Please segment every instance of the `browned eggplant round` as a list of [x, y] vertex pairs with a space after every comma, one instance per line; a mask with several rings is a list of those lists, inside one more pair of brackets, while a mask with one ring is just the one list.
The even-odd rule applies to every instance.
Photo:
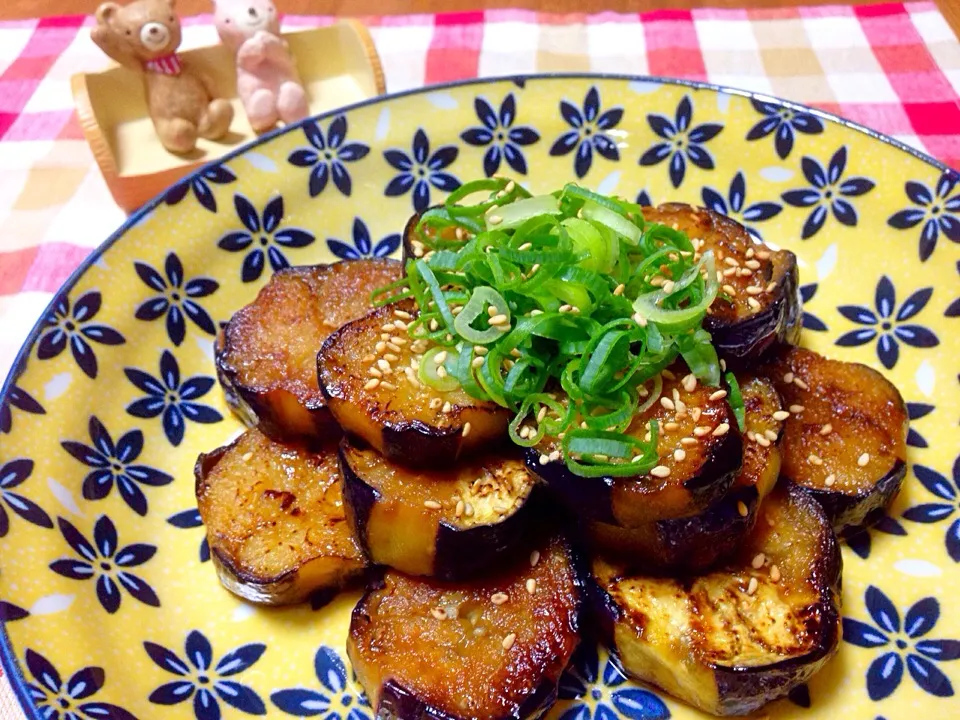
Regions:
[[251, 428], [229, 445], [199, 456], [195, 469], [197, 505], [206, 528], [212, 558], [222, 584], [233, 593], [251, 602], [278, 605], [302, 602], [316, 592], [337, 589], [362, 573], [368, 563], [345, 518], [335, 448], [312, 451], [299, 442], [280, 443]]
[[740, 386], [745, 407], [745, 437], [742, 468], [728, 492], [702, 512], [684, 517], [661, 520], [633, 528], [624, 528], [601, 522], [588, 523], [587, 533], [593, 547], [626, 563], [629, 567], [658, 572], [701, 573], [734, 554], [753, 527], [762, 501], [776, 485], [781, 463], [778, 441], [783, 425], [774, 414], [783, 411], [779, 396], [769, 380], [741, 375]]
[[703, 511], [725, 495], [741, 468], [743, 448], [741, 435], [731, 408], [718, 389], [697, 384], [691, 392], [681, 382], [688, 372], [685, 366], [676, 365], [664, 376], [661, 400], [635, 418], [627, 430], [628, 434], [642, 439], [648, 431], [650, 420], [657, 419], [661, 431], [658, 444], [661, 466], [670, 470], [664, 478], [648, 474], [631, 477], [610, 477], [588, 478], [573, 474], [559, 455], [560, 444], [557, 439], [548, 437], [524, 454], [528, 467], [543, 479], [556, 497], [579, 518], [627, 528], [641, 527], [662, 519], [685, 517]]
[[759, 520], [733, 560], [709, 574], [686, 580], [635, 574], [600, 556], [593, 560], [594, 585], [589, 591], [590, 605], [608, 644], [616, 651], [627, 674], [660, 687], [670, 694], [714, 715], [745, 715], [786, 694], [820, 670], [837, 652], [840, 636], [840, 599], [841, 557], [836, 537], [821, 507], [797, 486], [780, 483], [764, 502]]
[[346, 324], [324, 341], [316, 360], [320, 387], [332, 414], [346, 432], [360, 438], [389, 459], [411, 466], [444, 466], [481, 448], [485, 449], [505, 439], [510, 412], [492, 403], [475, 400], [460, 388], [442, 392], [420, 383], [417, 372], [423, 353], [429, 349], [424, 340], [410, 340], [406, 326], [415, 316], [415, 304], [410, 300], [376, 309], [358, 320]]
[[805, 489], [822, 504], [837, 532], [871, 522], [897, 497], [906, 472], [906, 440], [910, 418], [898, 389], [878, 372], [864, 365], [828, 359], [810, 350], [794, 348], [781, 354], [762, 368], [780, 392], [789, 415], [784, 430], [782, 475]]
[[453, 468], [442, 470], [410, 469], [390, 461], [371, 448], [359, 448], [344, 439], [339, 448], [344, 497], [348, 522], [372, 561], [414, 575], [423, 575], [448, 580], [472, 577], [492, 566], [496, 566], [524, 540], [533, 522], [535, 479], [527, 470], [519, 453], [497, 453], [462, 462]]
[[535, 566], [525, 552], [495, 575], [467, 583], [453, 584], [413, 577], [389, 570], [364, 596], [353, 610], [347, 646], [348, 656], [377, 716], [405, 720], [524, 720], [537, 717], [555, 702], [559, 679], [579, 641], [580, 578], [572, 552], [564, 540], [557, 538], [538, 546]]
[[795, 255], [788, 251], [776, 251], [753, 240], [745, 228], [733, 219], [710, 210], [679, 203], [669, 203], [643, 210], [644, 220], [671, 226], [687, 233], [699, 252], [714, 250], [722, 287], [721, 293], [710, 308], [704, 321], [704, 328], [710, 332], [715, 348], [731, 369], [747, 367], [781, 344], [798, 344], [802, 325], [802, 306], [799, 294], [798, 269]]
[[286, 268], [274, 274], [252, 303], [235, 313], [218, 339], [216, 358], [217, 371], [229, 405], [248, 426], [260, 425], [263, 430], [278, 438], [301, 436], [335, 439], [340, 433], [339, 427], [330, 414], [317, 383], [315, 354], [326, 337], [344, 323], [362, 316], [371, 308], [370, 295], [373, 290], [398, 280], [402, 273], [401, 263], [387, 259], [367, 259], [332, 264]]

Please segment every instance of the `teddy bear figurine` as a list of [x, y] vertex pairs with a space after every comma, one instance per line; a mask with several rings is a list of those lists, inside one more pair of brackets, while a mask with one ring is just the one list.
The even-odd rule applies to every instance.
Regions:
[[174, 11], [174, 0], [135, 0], [124, 7], [112, 2], [101, 3], [96, 12], [96, 25], [91, 32], [92, 40], [109, 56], [121, 64], [142, 74], [149, 111], [157, 134], [163, 146], [172, 153], [187, 154], [195, 149], [198, 138], [217, 140], [223, 138], [229, 130], [233, 117], [233, 106], [226, 100], [218, 97], [211, 80], [175, 53], [181, 42], [181, 25]]
[[305, 118], [309, 111], [306, 93], [301, 82], [294, 59], [285, 40], [280, 35], [278, 14], [272, 0], [215, 0], [214, 22], [221, 39], [235, 54], [238, 94], [254, 131], [260, 133], [270, 130], [280, 121], [288, 124]]

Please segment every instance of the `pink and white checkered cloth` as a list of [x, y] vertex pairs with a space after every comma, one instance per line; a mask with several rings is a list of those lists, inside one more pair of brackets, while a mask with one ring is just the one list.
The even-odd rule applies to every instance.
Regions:
[[[780, 96], [828, 110], [886, 133], [960, 168], [960, 43], [932, 2], [850, 7], [801, 7], [765, 10], [726, 10], [660, 11], [638, 14], [554, 15], [518, 10], [365, 18], [380, 52], [390, 92], [465, 78], [554, 71], [587, 71], [668, 76], [701, 80]], [[94, 247], [115, 230], [125, 217], [112, 201], [73, 115], [69, 78], [73, 73], [103, 68], [108, 61], [90, 39], [91, 20], [80, 16], [0, 23], [0, 376], [5, 376], [20, 345], [57, 288]], [[185, 20], [184, 48], [218, 42], [209, 15]], [[0, 720], [22, 718], [4, 678], [0, 677]], [[332, 18], [299, 16], [285, 18], [286, 28], [326, 25]]]

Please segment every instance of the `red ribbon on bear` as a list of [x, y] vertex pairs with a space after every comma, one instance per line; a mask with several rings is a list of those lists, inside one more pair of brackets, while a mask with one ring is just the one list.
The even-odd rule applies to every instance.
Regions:
[[178, 76], [182, 70], [182, 62], [176, 53], [153, 59], [146, 62], [144, 66], [147, 71], [172, 76]]

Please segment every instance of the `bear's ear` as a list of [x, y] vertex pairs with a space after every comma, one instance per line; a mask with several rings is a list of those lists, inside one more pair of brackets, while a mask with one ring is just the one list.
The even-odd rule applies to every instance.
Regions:
[[102, 25], [108, 25], [110, 21], [116, 14], [120, 10], [120, 6], [113, 2], [107, 2], [100, 5], [97, 9], [95, 15], [97, 22]]

